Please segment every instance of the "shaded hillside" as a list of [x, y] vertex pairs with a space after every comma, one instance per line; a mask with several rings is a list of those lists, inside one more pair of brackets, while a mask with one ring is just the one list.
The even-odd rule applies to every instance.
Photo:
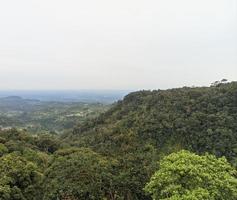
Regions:
[[126, 96], [123, 101], [120, 101], [116, 104], [107, 112], [96, 119], [85, 124], [74, 130], [72, 137], [80, 139], [78, 144], [89, 146], [102, 153], [119, 153], [128, 152], [132, 149], [136, 150], [147, 144], [152, 145], [161, 152], [168, 153], [180, 149], [187, 149], [198, 153], [209, 152], [219, 156], [226, 156], [232, 163], [237, 156], [237, 81], [232, 83], [220, 84], [212, 87], [182, 88], [166, 90], [148, 91], [141, 91], [132, 93]]

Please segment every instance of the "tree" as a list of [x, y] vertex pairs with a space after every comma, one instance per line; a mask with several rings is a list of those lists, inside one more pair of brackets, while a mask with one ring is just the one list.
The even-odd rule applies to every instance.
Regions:
[[102, 199], [105, 195], [103, 188], [104, 177], [108, 163], [105, 158], [96, 153], [89, 149], [81, 148], [72, 148], [68, 149], [57, 151], [57, 155], [53, 162], [46, 172], [45, 175], [45, 179], [43, 185], [45, 186], [44, 191], [44, 200], [53, 200], [60, 199], [64, 200], [68, 199], [79, 200]]
[[60, 144], [58, 140], [52, 135], [47, 134], [43, 134], [38, 136], [36, 141], [35, 143], [41, 151], [48, 152], [48, 153], [52, 153], [54, 152], [59, 148]]
[[160, 163], [160, 167], [158, 171], [153, 175], [149, 183], [145, 186], [145, 191], [150, 194], [154, 200], [215, 200], [219, 199], [222, 200], [233, 200], [237, 199], [237, 181], [236, 177], [237, 173], [235, 169], [228, 163], [224, 157], [217, 159], [215, 156], [207, 154], [203, 156], [197, 155], [184, 150], [177, 153], [173, 153], [168, 156], [163, 158]]
[[40, 191], [39, 182], [41, 181], [41, 177], [42, 177], [37, 168], [36, 165], [31, 162], [29, 162], [25, 159], [13, 153], [0, 157], [0, 199], [3, 200], [37, 200], [41, 199], [39, 193], [40, 195]]
[[0, 157], [6, 153], [8, 152], [8, 150], [6, 146], [4, 144], [0, 143]]

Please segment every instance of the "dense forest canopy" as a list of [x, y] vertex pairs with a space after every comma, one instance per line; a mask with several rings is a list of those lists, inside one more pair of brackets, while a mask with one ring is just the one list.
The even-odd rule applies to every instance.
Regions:
[[126, 151], [126, 142], [129, 142], [129, 148], [133, 147], [131, 144], [142, 146], [146, 144], [152, 145], [161, 152], [166, 152], [183, 149], [187, 149], [198, 153], [209, 152], [218, 156], [225, 156], [234, 163], [237, 156], [236, 146], [237, 136], [237, 82], [221, 84], [210, 87], [198, 87], [190, 88], [186, 87], [182, 88], [166, 90], [150, 91], [141, 91], [132, 93], [126, 96], [123, 101], [120, 101], [107, 112], [94, 120], [88, 121], [83, 125], [74, 130], [72, 138], [80, 138], [79, 144], [84, 142], [99, 151], [104, 152], [109, 149], [113, 150]]
[[218, 199], [222, 200], [236, 199], [237, 193], [237, 82], [225, 83], [218, 82], [209, 87], [187, 87], [167, 90], [141, 91], [131, 93], [122, 100], [112, 105], [110, 109], [96, 117], [85, 120], [70, 132], [59, 135], [45, 134], [31, 134], [26, 130], [13, 129], [0, 131], [0, 199], [7, 200], [59, 200], [99, 199], [120, 200], [181, 199]]
[[207, 154], [202, 156], [199, 156], [184, 150], [177, 153], [173, 153], [161, 160], [160, 163], [159, 169], [151, 178], [150, 182], [146, 185], [145, 190], [152, 195], [153, 199], [169, 199], [186, 200], [190, 199], [194, 200], [207, 199], [222, 199], [235, 200], [237, 197], [237, 191], [236, 170], [227, 162], [225, 158], [221, 158], [217, 159], [215, 156]]

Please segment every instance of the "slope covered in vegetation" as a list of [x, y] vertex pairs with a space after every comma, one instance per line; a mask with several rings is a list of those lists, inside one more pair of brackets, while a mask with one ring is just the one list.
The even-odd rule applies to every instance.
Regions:
[[[7, 200], [80, 200], [96, 199], [121, 200], [136, 200], [165, 199], [202, 199], [211, 199], [215, 198], [224, 199], [235, 199], [237, 195], [237, 174], [236, 170], [237, 160], [237, 82], [220, 84], [210, 87], [189, 88], [185, 87], [177, 89], [152, 91], [140, 91], [129, 94], [123, 100], [116, 103], [108, 111], [96, 118], [87, 121], [76, 128], [70, 133], [66, 133], [60, 136], [45, 134], [34, 135], [14, 129], [0, 131], [0, 199]], [[159, 174], [164, 172], [165, 180], [161, 180]], [[179, 151], [184, 149], [194, 153]], [[196, 163], [201, 166], [196, 168]]]
[[81, 143], [84, 142], [95, 149], [101, 152], [126, 152], [130, 149], [146, 144], [150, 144], [161, 152], [168, 153], [166, 152], [182, 149], [187, 149], [198, 153], [209, 152], [218, 156], [226, 156], [232, 163], [237, 156], [237, 82], [233, 82], [210, 87], [183, 88], [167, 90], [149, 91], [141, 91], [132, 93], [126, 96], [123, 101], [120, 101], [107, 112], [96, 119], [88, 122], [82, 126], [74, 130], [74, 137], [80, 138]]

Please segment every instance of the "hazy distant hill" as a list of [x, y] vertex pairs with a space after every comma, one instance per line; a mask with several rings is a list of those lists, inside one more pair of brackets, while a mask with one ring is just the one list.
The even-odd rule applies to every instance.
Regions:
[[6, 97], [0, 98], [0, 111], [6, 111], [4, 112], [11, 111], [29, 111], [36, 108], [36, 104], [37, 105], [43, 104], [38, 100], [30, 99], [24, 99], [18, 96], [8, 96], [10, 97]]
[[92, 118], [107, 110], [108, 106], [101, 103], [94, 103], [72, 102], [63, 102], [49, 101], [51, 102], [37, 100], [33, 99], [24, 99], [18, 96], [10, 96], [6, 97], [0, 98], [0, 127], [4, 128], [14, 127], [21, 128], [25, 128], [32, 132], [38, 132], [51, 131], [62, 132], [66, 129], [73, 128], [76, 124], [81, 123], [88, 119]]
[[125, 95], [129, 93], [129, 91], [125, 90], [84, 90], [72, 91], [68, 90], [64, 91], [65, 90], [57, 91], [0, 91], [0, 98], [2, 97], [15, 96], [19, 96], [25, 99], [36, 99], [42, 101], [46, 101], [67, 102], [84, 102], [95, 103], [99, 102], [100, 103], [112, 103], [123, 98]]

